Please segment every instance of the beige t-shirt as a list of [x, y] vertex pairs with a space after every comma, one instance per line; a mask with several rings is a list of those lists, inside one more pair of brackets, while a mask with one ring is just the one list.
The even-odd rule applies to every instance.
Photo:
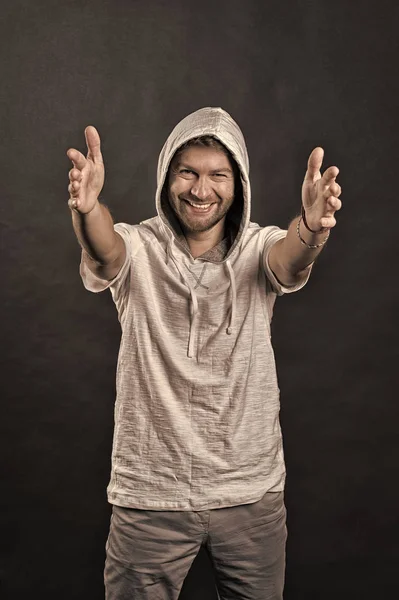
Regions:
[[243, 234], [240, 247], [226, 259], [214, 263], [205, 256], [193, 259], [183, 246], [165, 238], [160, 216], [136, 225], [118, 224], [114, 227], [126, 243], [126, 260], [118, 275], [110, 282], [99, 279], [88, 269], [83, 251], [81, 273], [85, 287], [95, 293], [110, 288], [118, 312], [122, 333], [117, 372], [117, 391], [111, 479], [107, 490], [110, 503], [132, 508], [162, 510], [204, 510], [255, 502], [267, 491], [280, 491], [284, 489], [285, 471], [279, 416], [279, 391], [270, 333], [270, 323], [276, 295], [301, 289], [310, 274], [297, 286], [285, 289], [276, 279], [268, 266], [268, 253], [274, 243], [286, 235], [286, 231], [275, 227], [262, 228], [251, 222]]

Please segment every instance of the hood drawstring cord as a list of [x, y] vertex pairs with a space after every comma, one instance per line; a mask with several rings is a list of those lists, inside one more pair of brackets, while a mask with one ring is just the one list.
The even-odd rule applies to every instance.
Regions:
[[[196, 334], [198, 315], [198, 300], [196, 292], [188, 279], [184, 276], [182, 271], [179, 266], [178, 262], [173, 255], [172, 247], [173, 239], [168, 242], [166, 249], [166, 263], [168, 263], [171, 258], [185, 285], [186, 285], [189, 290], [191, 299], [191, 304], [190, 308], [191, 318], [187, 356], [190, 358], [194, 358], [194, 346]], [[226, 334], [232, 334], [235, 321], [237, 304], [236, 289], [236, 283], [234, 271], [229, 260], [225, 263], [230, 280], [231, 300], [231, 307], [229, 325], [226, 330]]]
[[230, 335], [233, 333], [233, 328], [235, 320], [237, 304], [236, 283], [234, 271], [229, 260], [225, 262], [229, 275], [230, 279], [231, 299], [231, 305], [230, 320], [228, 328], [226, 329], [226, 333]]
[[172, 256], [172, 250], [173, 238], [169, 238], [166, 245], [166, 264], [168, 265], [170, 260]]
[[194, 354], [194, 344], [196, 331], [198, 312], [198, 301], [197, 296], [190, 283], [189, 287], [192, 301], [191, 320], [190, 331], [189, 335], [188, 356], [189, 358], [193, 358]]
[[172, 246], [173, 240], [170, 240], [166, 247], [167, 263], [171, 258], [184, 283], [188, 288], [190, 292], [191, 299], [190, 310], [191, 316], [190, 314], [191, 319], [189, 337], [188, 351], [187, 354], [189, 358], [193, 358], [194, 354], [194, 343], [195, 339], [197, 322], [198, 312], [198, 299], [194, 289], [189, 280], [185, 278], [180, 268], [178, 263], [173, 254], [171, 246]]

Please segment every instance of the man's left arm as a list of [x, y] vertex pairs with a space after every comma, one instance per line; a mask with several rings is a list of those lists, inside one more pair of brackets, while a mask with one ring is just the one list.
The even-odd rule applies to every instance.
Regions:
[[271, 269], [280, 283], [286, 286], [293, 286], [303, 280], [311, 266], [324, 246], [329, 236], [331, 230], [336, 224], [334, 213], [341, 208], [342, 203], [339, 197], [341, 193], [341, 187], [336, 181], [339, 171], [337, 167], [331, 165], [322, 175], [320, 171], [324, 154], [323, 148], [318, 147], [313, 150], [309, 158], [308, 165], [302, 188], [302, 215], [295, 218], [289, 226], [286, 237], [276, 242], [270, 250], [268, 260]]

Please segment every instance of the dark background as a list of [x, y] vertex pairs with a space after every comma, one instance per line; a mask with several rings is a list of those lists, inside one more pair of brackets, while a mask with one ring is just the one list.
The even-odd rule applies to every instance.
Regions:
[[[277, 300], [273, 328], [282, 402], [282, 419], [288, 475], [286, 493], [289, 532], [285, 600], [375, 600], [399, 597], [398, 385], [397, 252], [398, 224], [398, 45], [399, 5], [396, 0], [240, 1], [16, 0], [0, 3], [1, 86], [0, 147], [2, 353], [0, 437], [1, 476], [0, 597], [9, 600], [25, 598], [95, 600], [103, 598], [103, 562], [110, 512], [105, 493], [110, 468], [116, 364], [120, 331], [110, 293], [96, 295], [85, 292], [78, 273], [80, 252], [72, 230], [67, 202], [68, 146], [85, 150], [83, 127], [93, 123], [101, 134], [107, 174], [103, 197], [116, 220], [134, 223], [154, 215], [155, 171], [159, 151], [173, 126], [185, 115], [203, 106], [222, 106], [238, 121], [246, 137], [251, 163], [254, 221], [284, 227], [300, 208], [300, 188], [309, 152], [318, 144], [326, 149], [326, 163], [339, 165], [343, 204], [339, 221], [304, 291]], [[206, 555], [200, 552], [181, 592], [181, 600], [214, 599], [212, 576]]]

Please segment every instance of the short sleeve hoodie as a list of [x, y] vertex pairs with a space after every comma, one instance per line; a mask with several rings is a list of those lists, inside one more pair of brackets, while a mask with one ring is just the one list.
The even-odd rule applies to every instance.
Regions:
[[[159, 156], [156, 201], [157, 216], [136, 225], [117, 223], [114, 227], [126, 244], [126, 261], [113, 281], [101, 280], [90, 271], [83, 250], [80, 271], [85, 287], [94, 293], [109, 288], [117, 309], [122, 332], [117, 368], [115, 418], [111, 476], [107, 491], [110, 503], [131, 508], [159, 510], [205, 510], [255, 502], [268, 491], [283, 491], [285, 471], [279, 415], [279, 392], [270, 329], [273, 307], [277, 295], [297, 290], [305, 284], [308, 276], [295, 287], [285, 288], [276, 279], [268, 264], [268, 253], [273, 244], [286, 235], [286, 231], [273, 226], [262, 227], [250, 221], [251, 200], [248, 155], [241, 130], [229, 114], [220, 108], [203, 108], [184, 118], [170, 134]], [[163, 192], [169, 165], [177, 149], [190, 139], [202, 135], [212, 135], [228, 148], [239, 168], [242, 187], [242, 202], [236, 204], [237, 227], [230, 248], [220, 256], [214, 251], [193, 259], [172, 218]]]

